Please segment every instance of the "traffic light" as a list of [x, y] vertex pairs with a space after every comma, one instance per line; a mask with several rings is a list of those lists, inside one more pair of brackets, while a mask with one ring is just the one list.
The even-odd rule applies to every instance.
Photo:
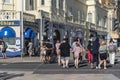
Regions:
[[49, 31], [48, 33], [49, 29], [50, 21], [48, 19], [44, 18], [43, 21], [43, 40], [47, 40], [48, 38], [48, 37]]
[[113, 30], [114, 32], [117, 28], [118, 29], [119, 24], [118, 26], [119, 23], [117, 19], [114, 19], [113, 24]]
[[44, 32], [46, 32], [50, 29], [49, 28], [50, 21], [46, 19], [44, 21], [44, 28], [43, 26]]

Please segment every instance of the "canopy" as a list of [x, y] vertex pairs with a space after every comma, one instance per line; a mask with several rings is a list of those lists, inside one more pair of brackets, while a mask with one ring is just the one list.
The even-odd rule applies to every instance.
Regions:
[[34, 31], [32, 30], [33, 29], [27, 28], [25, 32], [25, 38], [34, 38], [36, 35]]
[[11, 28], [9, 27], [5, 27], [1, 29], [0, 32], [0, 37], [15, 37], [16, 35], [15, 31]]

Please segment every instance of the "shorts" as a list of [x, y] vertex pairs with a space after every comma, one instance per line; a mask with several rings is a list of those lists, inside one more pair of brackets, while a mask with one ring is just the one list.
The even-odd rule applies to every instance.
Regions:
[[46, 51], [46, 56], [50, 56], [52, 53], [52, 51]]
[[69, 57], [61, 57], [61, 59], [65, 61], [65, 60], [69, 60]]
[[106, 60], [107, 58], [107, 54], [105, 53], [101, 54], [100, 55], [100, 60]]
[[6, 49], [4, 47], [2, 50], [2, 53], [5, 53], [6, 51]]

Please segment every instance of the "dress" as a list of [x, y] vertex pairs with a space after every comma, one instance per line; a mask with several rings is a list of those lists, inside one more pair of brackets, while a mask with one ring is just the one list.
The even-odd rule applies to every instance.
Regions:
[[79, 54], [81, 53], [82, 49], [79, 47], [75, 47], [73, 51], [74, 52], [74, 56], [75, 58], [79, 58]]
[[60, 53], [60, 48], [59, 50], [60, 43], [56, 43], [55, 47], [56, 45], [56, 51], [58, 56]]

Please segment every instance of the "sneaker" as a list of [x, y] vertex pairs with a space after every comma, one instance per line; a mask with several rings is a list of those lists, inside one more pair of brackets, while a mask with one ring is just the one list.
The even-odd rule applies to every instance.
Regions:
[[96, 68], [97, 69], [98, 69], [97, 65]]
[[66, 66], [66, 68], [69, 68], [69, 66]]
[[105, 66], [104, 69], [107, 69]]
[[93, 65], [90, 66], [92, 70], [94, 67]]
[[98, 65], [98, 69], [101, 69], [100, 65]]
[[63, 65], [63, 68], [65, 68], [65, 65]]
[[75, 67], [78, 68], [78, 66]]

